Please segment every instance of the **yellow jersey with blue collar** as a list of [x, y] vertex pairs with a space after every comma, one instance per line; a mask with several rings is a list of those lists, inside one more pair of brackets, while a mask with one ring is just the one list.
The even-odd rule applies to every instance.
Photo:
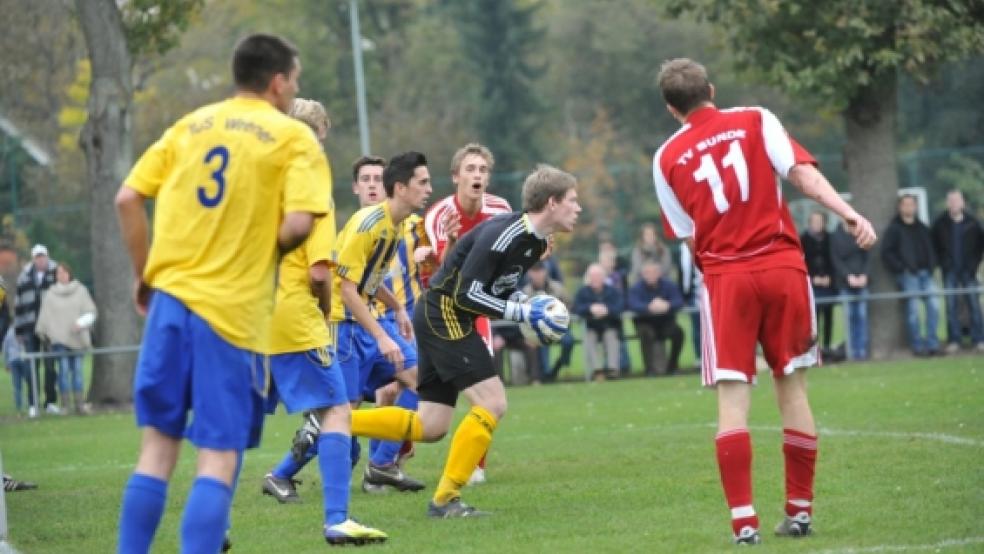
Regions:
[[[383, 282], [392, 291], [395, 297], [406, 309], [408, 313], [412, 314], [417, 299], [423, 290], [421, 272], [421, 266], [414, 258], [414, 252], [421, 247], [429, 246], [430, 242], [424, 228], [424, 220], [420, 215], [412, 214], [404, 220], [402, 236], [397, 245], [397, 249], [388, 274]], [[375, 310], [379, 317], [392, 317], [392, 311], [381, 301], [377, 299], [375, 303]]]
[[296, 212], [327, 213], [330, 199], [328, 164], [320, 145], [309, 127], [286, 115], [264, 100], [236, 97], [197, 109], [177, 122], [142, 155], [125, 180], [125, 185], [146, 197], [155, 198], [153, 237], [143, 278], [150, 287], [168, 292], [205, 320], [225, 340], [238, 347], [259, 352], [267, 351], [273, 310], [278, 230], [285, 213]]
[[396, 231], [387, 200], [379, 204], [360, 209], [348, 220], [338, 236], [334, 259], [335, 265], [331, 302], [330, 322], [354, 321], [352, 314], [345, 306], [341, 296], [341, 284], [343, 279], [355, 283], [360, 296], [367, 306], [372, 310], [372, 301], [378, 288], [383, 282], [389, 272], [401, 234]]

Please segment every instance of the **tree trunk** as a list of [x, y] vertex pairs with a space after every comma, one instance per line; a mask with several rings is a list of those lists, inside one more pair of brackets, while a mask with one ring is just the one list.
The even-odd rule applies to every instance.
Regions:
[[[80, 142], [86, 157], [90, 196], [91, 222], [90, 226], [92, 265], [94, 276], [94, 294], [100, 313], [96, 328], [96, 338], [100, 346], [122, 346], [138, 344], [142, 325], [135, 312], [129, 294], [132, 289], [131, 266], [118, 229], [113, 198], [133, 162], [130, 109], [132, 100], [131, 64], [121, 15], [114, 0], [76, 0], [78, 14], [88, 49], [92, 72], [87, 121], [81, 133]], [[94, 357], [89, 401], [101, 405], [127, 404], [131, 402], [135, 354], [115, 354]]]
[[[884, 76], [870, 86], [862, 89], [850, 101], [844, 115], [847, 138], [844, 159], [853, 206], [871, 221], [881, 238], [889, 222], [896, 214], [898, 179], [895, 144], [897, 96], [897, 76], [892, 74]], [[870, 353], [874, 359], [883, 359], [907, 352], [903, 319], [899, 301], [874, 301], [869, 303], [868, 313], [870, 335]], [[885, 268], [881, 260], [881, 242], [871, 250], [869, 283], [871, 292], [897, 291], [893, 277]]]

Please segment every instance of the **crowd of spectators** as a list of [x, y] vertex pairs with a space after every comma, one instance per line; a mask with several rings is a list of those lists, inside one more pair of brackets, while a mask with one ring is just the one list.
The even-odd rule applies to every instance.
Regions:
[[[702, 293], [702, 277], [689, 250], [681, 244], [676, 264], [673, 249], [661, 239], [657, 224], [646, 223], [624, 258], [615, 242], [604, 235], [599, 239], [597, 260], [589, 264], [580, 286], [566, 286], [556, 256], [550, 255], [534, 266], [526, 276], [524, 292], [529, 295], [544, 293], [559, 297], [575, 317], [570, 331], [554, 346], [539, 346], [513, 325], [496, 326], [492, 350], [501, 370], [510, 352], [516, 357], [510, 365], [514, 384], [555, 382], [562, 369], [571, 365], [575, 342], [581, 339], [585, 379], [604, 380], [631, 374], [630, 337], [637, 341], [642, 367], [634, 369], [647, 376], [669, 375], [678, 371], [687, 335], [698, 367], [701, 359], [699, 299]], [[899, 197], [896, 215], [882, 233], [880, 260], [900, 291], [908, 295], [902, 302], [908, 345], [915, 356], [953, 354], [963, 348], [984, 352], [984, 328], [979, 292], [951, 293], [955, 290], [974, 290], [980, 286], [978, 275], [984, 252], [984, 227], [968, 208], [961, 192], [954, 190], [946, 195], [946, 208], [928, 226], [917, 217], [918, 199], [909, 193]], [[87, 288], [74, 278], [70, 267], [51, 258], [45, 245], [37, 244], [30, 250], [31, 260], [21, 267], [14, 283], [5, 283], [7, 294], [0, 312], [3, 362], [12, 379], [15, 408], [32, 418], [42, 412], [57, 414], [86, 412], [83, 354], [92, 344], [90, 330], [98, 313]], [[817, 307], [818, 337], [827, 362], [870, 358], [868, 303], [872, 260], [868, 252], [859, 248], [841, 223], [831, 229], [823, 212], [812, 212], [800, 237]], [[834, 309], [842, 304], [846, 309], [845, 344], [833, 345]], [[938, 335], [941, 290], [934, 273], [938, 267], [945, 293], [945, 343]], [[685, 320], [677, 316], [685, 308], [689, 314]], [[39, 359], [26, 353], [48, 354]]]
[[[676, 373], [689, 335], [697, 367], [701, 360], [699, 300], [703, 290], [701, 274], [686, 246], [679, 245], [679, 258], [661, 238], [657, 225], [648, 222], [640, 226], [638, 238], [629, 249], [621, 249], [607, 235], [599, 238], [597, 259], [589, 264], [578, 287], [565, 287], [553, 255], [530, 271], [527, 293], [547, 292], [566, 301], [574, 318], [573, 330], [562, 340], [557, 361], [550, 363], [551, 347], [536, 347], [517, 330], [497, 329], [497, 352], [511, 348], [524, 353], [512, 365], [529, 368], [518, 383], [554, 381], [561, 369], [570, 363], [575, 337], [581, 340], [585, 378], [603, 381], [636, 372], [650, 377]], [[882, 233], [880, 261], [905, 297], [901, 302], [909, 347], [916, 357], [954, 353], [963, 348], [984, 352], [984, 330], [979, 292], [952, 293], [980, 287], [978, 273], [984, 251], [984, 228], [967, 208], [960, 191], [950, 191], [946, 198], [946, 209], [928, 226], [917, 217], [918, 198], [910, 194], [900, 195], [896, 215]], [[870, 359], [868, 308], [872, 255], [859, 247], [840, 221], [831, 227], [824, 211], [811, 212], [800, 238], [816, 305], [817, 336], [825, 363]], [[834, 345], [835, 310], [845, 309], [844, 341]], [[946, 305], [946, 340], [943, 344], [937, 335], [941, 295]], [[629, 348], [638, 348], [641, 367], [631, 368]], [[941, 294], [935, 271], [939, 267], [945, 294]], [[682, 309], [689, 313], [685, 318], [677, 316]], [[566, 290], [575, 291], [569, 303]]]
[[[74, 278], [69, 264], [56, 262], [43, 244], [36, 244], [31, 250], [31, 260], [20, 269], [14, 287], [5, 284], [6, 293], [0, 312], [0, 331], [3, 335], [3, 362], [11, 376], [15, 407], [18, 413], [25, 413], [32, 418], [43, 412], [56, 415], [72, 412], [79, 414], [89, 411], [84, 394], [83, 352], [91, 346], [90, 329], [96, 319], [97, 311], [87, 287]], [[42, 358], [28, 357], [27, 353], [42, 354]]]

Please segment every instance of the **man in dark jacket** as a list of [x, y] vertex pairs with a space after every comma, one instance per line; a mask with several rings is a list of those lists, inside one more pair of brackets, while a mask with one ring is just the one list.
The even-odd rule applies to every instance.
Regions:
[[[590, 265], [585, 276], [585, 285], [578, 290], [575, 296], [573, 312], [585, 321], [584, 348], [586, 377], [591, 377], [592, 371], [596, 380], [604, 380], [608, 376], [615, 376], [619, 369], [619, 335], [621, 327], [621, 316], [624, 306], [622, 295], [617, 289], [605, 282], [607, 275], [605, 268], [599, 262]], [[604, 362], [599, 361], [596, 355], [600, 342], [605, 352]]]
[[[815, 299], [831, 298], [836, 295], [834, 279], [834, 268], [831, 260], [830, 245], [830, 236], [826, 229], [826, 216], [823, 212], [815, 211], [810, 214], [806, 231], [801, 234], [800, 239], [803, 248], [805, 260]], [[822, 319], [822, 338], [821, 345], [826, 357], [831, 345], [833, 322], [833, 304], [817, 304], [816, 309], [818, 325]]]
[[[15, 332], [24, 345], [27, 352], [39, 352], [43, 350], [41, 339], [35, 333], [35, 327], [40, 308], [42, 293], [55, 283], [56, 262], [49, 258], [47, 248], [41, 244], [36, 244], [31, 250], [32, 262], [26, 265], [18, 277], [16, 285], [15, 314], [14, 320]], [[57, 395], [57, 384], [58, 378], [53, 358], [45, 358], [43, 362], [44, 368], [44, 386], [46, 410], [50, 413], [60, 414]], [[34, 366], [35, 375], [37, 375], [37, 362]]]
[[[893, 274], [900, 290], [907, 293], [921, 293], [926, 296], [906, 298], [906, 311], [907, 329], [910, 347], [916, 356], [938, 355], [942, 353], [936, 333], [939, 309], [938, 292], [932, 278], [932, 272], [937, 263], [929, 228], [916, 217], [917, 204], [915, 195], [907, 194], [900, 197], [898, 204], [898, 214], [885, 230], [882, 252], [882, 260], [887, 270]], [[921, 333], [918, 305], [921, 297], [926, 309], [925, 336]]]
[[855, 239], [847, 232], [842, 224], [830, 236], [831, 261], [834, 267], [835, 285], [841, 295], [860, 297], [859, 299], [848, 302], [848, 354], [852, 360], [866, 360], [869, 355], [869, 339], [867, 309], [869, 263], [869, 252], [857, 246]]
[[[970, 288], [980, 286], [976, 274], [984, 252], [984, 232], [979, 221], [966, 209], [963, 194], [958, 190], [953, 190], [947, 193], [946, 202], [947, 210], [936, 219], [932, 226], [932, 234], [935, 248], [938, 254], [943, 276], [943, 281], [946, 288]], [[971, 341], [979, 352], [984, 352], [984, 326], [978, 292], [961, 295], [946, 295], [948, 345], [947, 343], [946, 352], [955, 352], [960, 348], [964, 328], [959, 319], [961, 303], [966, 306], [969, 317], [968, 329]]]
[[[648, 260], [643, 263], [640, 270], [640, 280], [630, 287], [628, 294], [628, 309], [634, 313], [634, 321], [639, 339], [646, 375], [673, 374], [677, 370], [684, 337], [682, 328], [676, 322], [677, 311], [683, 306], [683, 298], [678, 286], [671, 280], [663, 277], [663, 269], [658, 261]], [[657, 367], [657, 360], [663, 357], [663, 341], [670, 339], [670, 355], [665, 366]]]

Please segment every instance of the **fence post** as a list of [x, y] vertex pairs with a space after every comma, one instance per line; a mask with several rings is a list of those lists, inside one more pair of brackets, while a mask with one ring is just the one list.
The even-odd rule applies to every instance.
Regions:
[[[5, 499], [5, 488], [0, 485], [0, 554], [18, 554], [8, 542], [8, 536], [7, 513]], [[3, 475], [2, 459], [2, 455], [0, 455], [0, 475]]]
[[842, 295], [841, 298], [842, 298], [841, 302], [844, 322], [845, 338], [845, 357], [847, 360], [851, 360], [853, 351], [851, 327], [850, 302], [847, 296]]

